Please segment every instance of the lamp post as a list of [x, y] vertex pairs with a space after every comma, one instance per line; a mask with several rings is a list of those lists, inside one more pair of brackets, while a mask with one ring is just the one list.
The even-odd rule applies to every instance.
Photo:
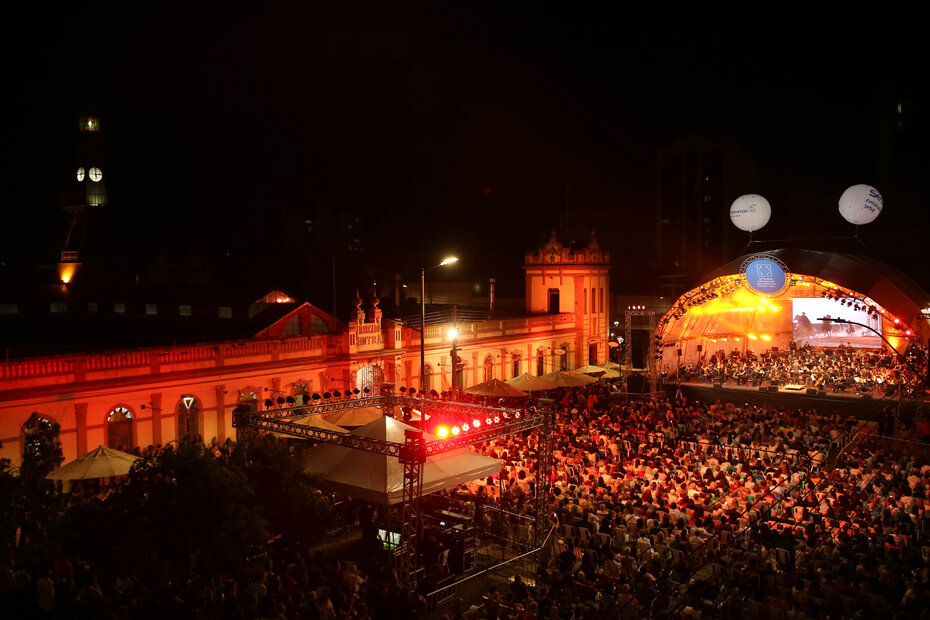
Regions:
[[425, 364], [425, 274], [428, 269], [430, 270], [457, 262], [459, 259], [453, 255], [444, 259], [437, 265], [430, 267], [421, 267], [421, 305], [420, 338], [420, 389], [424, 390]]

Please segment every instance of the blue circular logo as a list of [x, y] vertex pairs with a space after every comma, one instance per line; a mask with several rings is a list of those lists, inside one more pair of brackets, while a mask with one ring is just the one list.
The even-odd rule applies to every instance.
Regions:
[[747, 265], [745, 271], [746, 281], [753, 290], [761, 294], [770, 295], [776, 294], [784, 289], [787, 281], [786, 272], [779, 263], [767, 258], [760, 258], [752, 261]]

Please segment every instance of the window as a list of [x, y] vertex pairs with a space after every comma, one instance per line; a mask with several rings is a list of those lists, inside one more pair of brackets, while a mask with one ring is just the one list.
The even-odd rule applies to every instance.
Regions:
[[289, 337], [292, 336], [299, 336], [301, 333], [301, 319], [299, 315], [290, 318], [285, 326], [281, 336]]
[[50, 305], [50, 313], [66, 313], [68, 309], [66, 302], [52, 302]]
[[483, 381], [489, 381], [494, 378], [494, 358], [492, 355], [488, 355], [484, 361], [484, 369], [483, 375], [484, 377]]
[[521, 373], [520, 367], [521, 365], [521, 357], [518, 355], [514, 355], [512, 359], [513, 367], [513, 372], [512, 376], [515, 377], [519, 376]]
[[125, 303], [120, 302], [116, 302], [115, 304], [114, 302], [114, 313], [119, 314], [125, 314]]
[[88, 302], [87, 305], [87, 312], [90, 313], [94, 313], [98, 312], [98, 303], [96, 302]]
[[[54, 459], [56, 451], [60, 456], [59, 439], [60, 427], [54, 421], [34, 411], [23, 425], [24, 441], [24, 459], [40, 465], [47, 463], [50, 458]], [[60, 457], [54, 466], [59, 465], [61, 461]]]
[[582, 300], [582, 308], [581, 310], [583, 314], [587, 314], [587, 291], [586, 287], [583, 291]]
[[146, 304], [145, 307], [145, 314], [148, 315], [157, 315], [158, 313], [157, 304]]
[[560, 313], [560, 304], [559, 289], [553, 288], [548, 290], [548, 314], [556, 314]]
[[200, 435], [202, 432], [200, 425], [201, 416], [200, 413], [201, 408], [199, 403], [194, 395], [186, 395], [182, 397], [177, 409], [177, 436], [180, 441], [186, 438], [194, 438]]
[[599, 292], [599, 312], [603, 312], [604, 310], [604, 289], [600, 287]]
[[232, 307], [219, 307], [218, 314], [219, 318], [228, 318], [226, 319], [232, 318]]
[[179, 305], [179, 316], [184, 316], [188, 317], [192, 315], [192, 309], [190, 305]]
[[127, 407], [117, 406], [110, 411], [107, 415], [106, 422], [106, 427], [107, 447], [128, 452], [132, 449], [132, 430], [133, 414]]
[[329, 328], [326, 322], [320, 317], [316, 315], [311, 315], [311, 334], [325, 334], [329, 333]]
[[597, 306], [596, 303], [596, 289], [592, 288], [591, 291], [591, 312], [594, 313]]
[[541, 376], [545, 374], [545, 352], [542, 350], [537, 350], [537, 368], [536, 375]]

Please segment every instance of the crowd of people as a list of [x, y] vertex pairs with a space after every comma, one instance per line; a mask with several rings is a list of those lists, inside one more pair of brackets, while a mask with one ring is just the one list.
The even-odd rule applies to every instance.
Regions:
[[842, 346], [830, 349], [819, 349], [807, 345], [790, 347], [787, 351], [769, 350], [758, 356], [751, 351], [741, 352], [736, 348], [728, 354], [722, 349], [713, 355], [702, 357], [695, 363], [688, 363], [681, 368], [682, 381], [697, 381], [754, 386], [769, 385], [794, 385], [834, 392], [872, 393], [889, 396], [901, 393], [908, 395], [922, 392], [927, 375], [926, 354], [922, 348], [912, 347], [901, 357], [889, 351], [879, 352]]
[[[930, 512], [930, 464], [922, 445], [875, 437], [873, 425], [840, 415], [777, 407], [671, 400], [620, 401], [617, 385], [603, 381], [586, 387], [557, 390], [551, 472], [539, 472], [539, 431], [497, 438], [477, 448], [502, 463], [502, 474], [444, 492], [490, 536], [521, 551], [532, 548], [537, 493], [543, 492], [547, 516], [546, 551], [530, 573], [512, 574], [508, 581], [493, 581], [480, 602], [459, 600], [438, 612], [452, 618], [564, 618], [721, 617], [818, 618], [927, 613], [930, 608], [930, 547], [926, 546]], [[0, 560], [0, 610], [33, 610], [36, 618], [141, 618], [158, 617], [315, 619], [416, 618], [430, 614], [430, 600], [407, 588], [384, 549], [347, 563], [304, 545], [271, 546], [256, 557], [222, 574], [193, 577], [185, 583], [155, 583], [142, 564], [136, 572], [101, 584], [92, 567], [55, 549], [32, 549], [30, 540], [15, 540]], [[371, 507], [359, 503], [347, 518], [371, 521]], [[235, 444], [202, 446], [218, 455], [235, 448]], [[431, 558], [429, 571], [448, 571], [448, 566]], [[802, 351], [777, 363], [801, 362]], [[725, 358], [725, 364], [749, 362]]]
[[[552, 561], [540, 565], [529, 589], [525, 581], [505, 592], [489, 591], [485, 602], [491, 616], [522, 618], [567, 617], [746, 617], [801, 618], [852, 616], [857, 609], [867, 616], [903, 609], [930, 609], [928, 574], [930, 548], [925, 548], [925, 527], [930, 519], [930, 462], [910, 457], [914, 445], [888, 446], [879, 439], [861, 440], [872, 428], [856, 420], [809, 411], [681, 402], [610, 404], [610, 396], [582, 387], [569, 401], [560, 403], [560, 422], [555, 429], [556, 463], [549, 506], [556, 529]], [[525, 500], [535, 484], [535, 437], [498, 439], [484, 449], [506, 463], [503, 483], [474, 485], [469, 489], [478, 505], [500, 501], [509, 514], [529, 513], [533, 506]], [[521, 540], [523, 521], [511, 518], [510, 538]]]

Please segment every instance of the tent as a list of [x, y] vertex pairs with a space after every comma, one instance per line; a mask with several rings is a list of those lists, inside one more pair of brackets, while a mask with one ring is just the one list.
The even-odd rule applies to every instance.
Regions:
[[134, 462], [140, 460], [139, 457], [117, 450], [102, 446], [64, 465], [48, 474], [46, 478], [52, 480], [79, 480], [94, 479], [124, 475], [128, 474]]
[[528, 373], [524, 373], [505, 382], [508, 384], [526, 392], [541, 391], [557, 388], [558, 386], [554, 383], [545, 379], [531, 375]]
[[596, 382], [598, 379], [583, 374], [567, 371], [557, 371], [540, 377], [554, 383], [560, 387], [576, 387], [590, 384]]
[[[348, 433], [348, 430], [324, 419], [319, 415], [308, 415], [300, 418], [288, 420], [296, 424], [322, 430], [340, 433]], [[291, 435], [275, 432], [272, 433], [278, 437], [293, 438]]]
[[[403, 468], [398, 458], [333, 444], [321, 444], [308, 450], [305, 470], [309, 473], [321, 476], [320, 487], [382, 505], [393, 505], [402, 502], [403, 486]], [[423, 494], [433, 493], [462, 483], [500, 473], [501, 462], [481, 455], [467, 448], [462, 448], [433, 456], [427, 459], [423, 469], [422, 488]], [[404, 431], [413, 427], [391, 418], [383, 417], [351, 432], [350, 435], [400, 443], [404, 443]], [[424, 440], [430, 441], [436, 438], [424, 432]]]
[[587, 365], [574, 369], [572, 372], [594, 375], [599, 376], [607, 371], [608, 368], [594, 365]]
[[527, 396], [527, 393], [501, 380], [494, 378], [465, 389], [466, 393], [478, 395], [498, 397], [518, 397]]
[[362, 407], [354, 409], [347, 409], [328, 414], [324, 416], [324, 421], [343, 427], [356, 427], [363, 426], [384, 416], [384, 412], [380, 409], [376, 407]]

